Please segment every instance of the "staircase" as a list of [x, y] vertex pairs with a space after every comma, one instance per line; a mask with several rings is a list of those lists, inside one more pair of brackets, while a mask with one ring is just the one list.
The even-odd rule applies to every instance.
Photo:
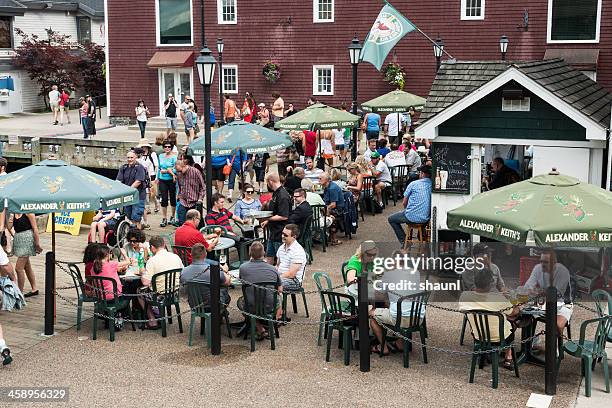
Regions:
[[[147, 125], [145, 130], [148, 134], [148, 132], [160, 132], [166, 130], [166, 121], [165, 117], [152, 117], [148, 118]], [[184, 126], [181, 119], [177, 118], [177, 130]], [[138, 131], [139, 127], [137, 123], [128, 127], [129, 130], [134, 130]]]

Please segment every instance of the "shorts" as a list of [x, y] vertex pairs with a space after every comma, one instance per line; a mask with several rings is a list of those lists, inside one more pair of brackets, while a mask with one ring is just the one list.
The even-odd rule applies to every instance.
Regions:
[[225, 181], [226, 177], [224, 173], [223, 175], [223, 167], [219, 167], [217, 168], [213, 167], [212, 170], [212, 180], [223, 181]]
[[112, 230], [114, 229], [117, 224], [117, 219], [114, 218], [109, 220], [104, 221], [100, 221], [98, 222], [103, 222], [107, 231]]
[[59, 105], [59, 109], [60, 111], [64, 111], [65, 109], [65, 105]]
[[266, 250], [266, 256], [271, 257], [275, 257], [278, 251], [278, 250], [282, 244], [282, 241], [274, 241], [270, 239], [269, 239], [267, 243]]
[[366, 132], [366, 138], [367, 140], [374, 139], [378, 139], [380, 131], [375, 131], [369, 130], [367, 131]]
[[265, 168], [256, 167], [252, 168], [254, 169], [256, 177], [256, 181], [259, 182], [263, 182], [265, 178]]
[[166, 117], [166, 128], [176, 130], [177, 126], [177, 119], [176, 117], [172, 118], [170, 117]]
[[9, 259], [6, 253], [2, 247], [0, 247], [0, 266], [5, 266], [9, 264]]
[[[377, 322], [389, 325], [395, 325], [397, 319], [390, 314], [390, 309], [386, 308], [377, 308], [373, 311]], [[406, 316], [402, 317], [400, 325], [402, 327], [410, 327], [410, 316]]]
[[345, 145], [344, 144], [340, 145], [341, 144], [336, 144], [336, 149], [342, 151], [346, 150], [345, 149]]
[[334, 158], [334, 154], [322, 154], [322, 157], [325, 159], [330, 159]]
[[130, 221], [136, 222], [140, 222], [142, 219], [144, 212], [145, 204], [144, 200], [140, 200], [138, 203], [133, 205], [124, 207], [125, 213], [125, 214]]
[[557, 316], [561, 316], [563, 317], [569, 322], [571, 318], [573, 311], [573, 305], [569, 304], [565, 304], [557, 308]]
[[53, 102], [55, 103], [50, 103], [50, 107], [53, 111], [54, 110], [58, 109], [59, 105], [59, 102]]

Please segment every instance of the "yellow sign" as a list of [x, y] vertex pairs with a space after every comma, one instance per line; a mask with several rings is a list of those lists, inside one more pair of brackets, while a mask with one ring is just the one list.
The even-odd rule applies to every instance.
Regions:
[[[55, 230], [58, 232], [66, 232], [72, 235], [79, 235], [83, 212], [73, 212], [67, 211], [69, 212], [64, 212], [56, 213], [55, 217]], [[46, 231], [50, 233], [52, 229], [51, 218], [49, 215], [47, 227]]]

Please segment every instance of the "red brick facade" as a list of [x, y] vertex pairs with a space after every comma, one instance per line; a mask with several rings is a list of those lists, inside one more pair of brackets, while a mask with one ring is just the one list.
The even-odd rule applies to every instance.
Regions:
[[[351, 69], [347, 48], [355, 32], [362, 41], [384, 3], [371, 0], [335, 0], [334, 23], [313, 23], [313, 2], [309, 0], [261, 1], [237, 0], [237, 25], [219, 25], [217, 21], [217, 0], [206, 0], [205, 11], [206, 35], [209, 47], [217, 58], [215, 43], [217, 37], [223, 37], [225, 44], [223, 63], [238, 65], [238, 98], [241, 102], [245, 91], [253, 91], [257, 102], [272, 103], [272, 91], [278, 91], [287, 103], [292, 102], [301, 110], [312, 93], [312, 65], [334, 65], [334, 96], [319, 96], [320, 101], [337, 105], [344, 101], [350, 106], [352, 91]], [[498, 40], [503, 33], [509, 37], [507, 60], [542, 59], [547, 48], [594, 48], [600, 50], [597, 72], [598, 83], [612, 91], [612, 0], [603, 0], [599, 44], [547, 44], [548, 0], [487, 1], [484, 20], [461, 20], [461, 0], [430, 2], [410, 0], [396, 0], [392, 3], [400, 12], [433, 38], [440, 36], [445, 41], [445, 49], [458, 60], [495, 60], [500, 58]], [[159, 88], [158, 71], [147, 67], [147, 63], [156, 51], [192, 50], [197, 53], [200, 48], [200, 1], [193, 0], [193, 47], [156, 47], [155, 0], [108, 0], [108, 38], [111, 117], [133, 116], [135, 103], [140, 98], [145, 99], [153, 115], [159, 114]], [[435, 73], [435, 63], [431, 43], [416, 31], [403, 38], [386, 61], [394, 59], [404, 67], [407, 73], [405, 90], [423, 96], [427, 95]], [[382, 80], [382, 75], [366, 62], [359, 66], [359, 101], [364, 101], [393, 89]], [[281, 79], [275, 84], [267, 83], [261, 73], [265, 61], [271, 58], [281, 65]], [[196, 102], [202, 105], [202, 92], [195, 69], [193, 77]], [[213, 106], [218, 107], [218, 84], [211, 87]], [[521, 29], [525, 9], [529, 14], [529, 31]], [[217, 69], [215, 80], [219, 77]]]

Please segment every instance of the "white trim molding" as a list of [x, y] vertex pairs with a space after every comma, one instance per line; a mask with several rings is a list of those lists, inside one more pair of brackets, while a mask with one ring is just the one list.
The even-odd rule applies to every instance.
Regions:
[[[236, 64], [225, 64], [224, 62], [222, 69], [221, 75], [223, 75], [223, 86], [222, 93], [225, 94], [238, 94], [239, 85], [238, 78], [238, 65]], [[227, 81], [225, 80], [224, 71], [227, 69], [231, 69], [235, 70], [235, 80], [236, 86], [235, 90], [231, 90], [227, 89]]]
[[532, 145], [557, 147], [580, 148], [601, 149], [605, 148], [605, 142], [600, 140], [582, 141], [560, 140], [526, 139], [522, 139], [514, 138], [510, 139], [506, 138], [490, 138], [451, 136], [440, 136], [434, 141], [444, 143], [466, 143], [471, 144], [478, 143], [482, 145], [507, 145], [528, 146]]
[[484, 20], [485, 16], [485, 0], [481, 0], [480, 11], [480, 15], [476, 16], [471, 16], [467, 15], [467, 10], [468, 6], [473, 7], [472, 3], [477, 0], [461, 0], [461, 4], [460, 17], [461, 20]]
[[110, 38], [108, 34], [109, 23], [108, 2], [111, 0], [104, 0], [104, 8], [105, 16], [104, 20], [105, 34], [105, 48], [104, 46], [105, 54], [105, 82], [106, 98], [106, 102], [107, 120], [111, 115], [111, 106], [110, 83], [110, 48], [109, 46]]
[[335, 0], [325, 0], [329, 2], [330, 2], [331, 10], [331, 18], [327, 19], [323, 19], [319, 18], [319, 13], [320, 1], [322, 0], [313, 0], [313, 23], [333, 23], [335, 20]]
[[[219, 25], [233, 25], [237, 24], [237, 16], [238, 12], [237, 9], [237, 5], [238, 1], [236, 0], [217, 0], [217, 20]], [[231, 1], [233, 2], [234, 14], [234, 19], [232, 20], [223, 20], [223, 2], [225, 1]]]
[[[329, 96], [334, 95], [334, 65], [313, 65], [313, 80], [312, 85], [313, 83], [312, 91], [313, 89], [313, 95], [317, 96], [321, 95], [322, 96]], [[318, 86], [319, 70], [331, 70], [331, 92], [327, 91], [319, 91]]]
[[595, 39], [589, 40], [552, 40], [552, 16], [553, 2], [556, 0], [548, 0], [547, 27], [547, 44], [580, 44], [599, 43], [600, 39], [601, 16], [602, 12], [602, 0], [598, 0], [597, 9], [596, 28], [595, 35]]
[[[190, 42], [181, 44], [160, 44], [160, 27], [159, 0], [155, 0], [155, 17], [156, 39], [156, 47], [180, 47], [193, 46], [194, 42], [194, 26], [193, 5], [193, 1], [189, 0], [190, 10]], [[108, 14], [106, 14], [106, 19], [108, 19]]]
[[415, 130], [415, 137], [420, 138], [434, 139], [438, 136], [439, 126], [454, 116], [501, 87], [505, 84], [513, 80], [526, 88], [531, 92], [549, 104], [586, 129], [586, 140], [606, 140], [607, 133], [608, 129], [604, 127], [545, 88], [514, 67], [510, 68], [482, 86], [458, 101], [446, 108], [435, 116], [425, 122]]

